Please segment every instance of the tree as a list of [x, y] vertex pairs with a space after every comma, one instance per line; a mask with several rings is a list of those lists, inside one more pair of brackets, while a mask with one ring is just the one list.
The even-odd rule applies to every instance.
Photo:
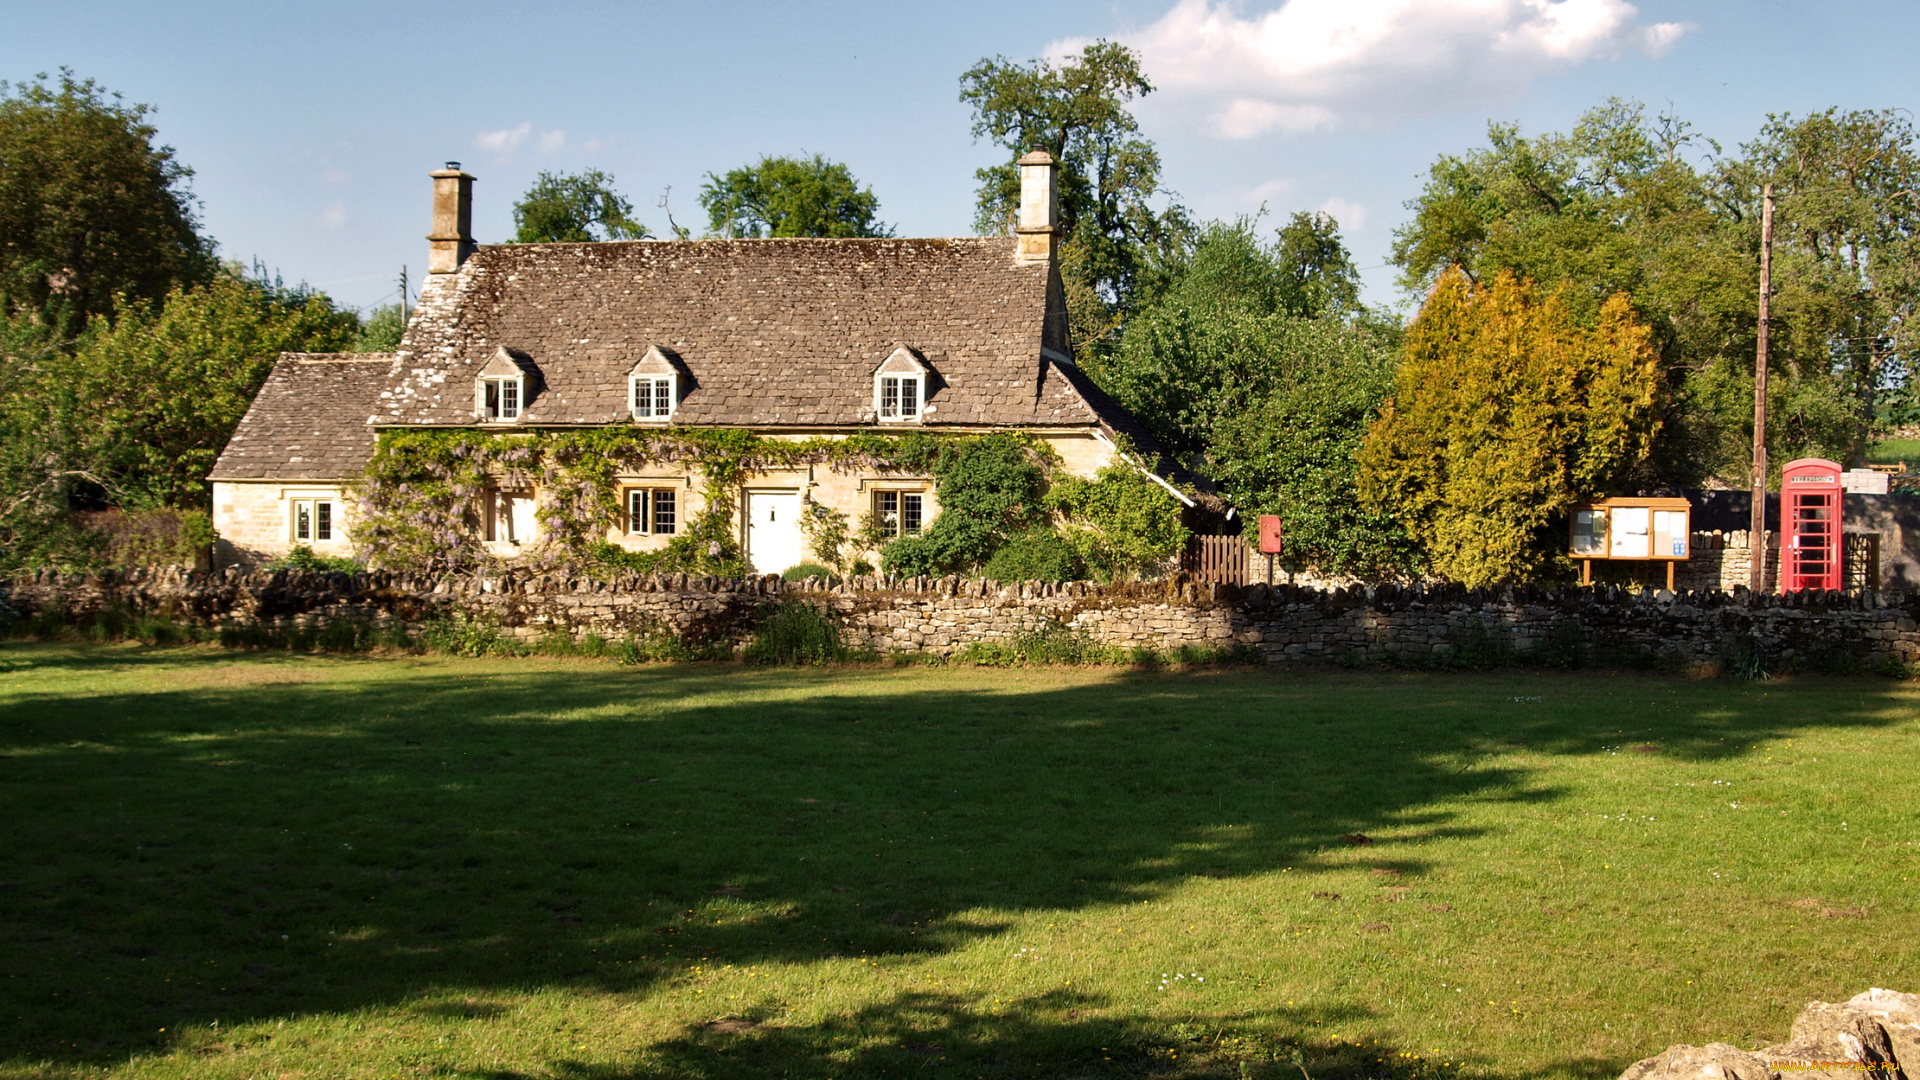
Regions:
[[1743, 146], [1744, 157], [1725, 165], [1718, 179], [1724, 199], [1747, 217], [1757, 217], [1760, 185], [1771, 181], [1777, 202], [1775, 280], [1783, 284], [1777, 304], [1786, 334], [1786, 355], [1800, 367], [1817, 365], [1837, 379], [1858, 420], [1849, 456], [1864, 452], [1864, 436], [1885, 403], [1919, 414], [1920, 382], [1913, 378], [1920, 333], [1914, 318], [1920, 311], [1920, 150], [1911, 121], [1898, 110], [1844, 111], [1831, 109], [1801, 118], [1770, 115], [1756, 140]]
[[[1142, 291], [1143, 301], [1115, 347], [1081, 361], [1089, 374], [1144, 422], [1163, 446], [1184, 460], [1208, 453], [1225, 421], [1250, 410], [1294, 375], [1284, 352], [1304, 340], [1292, 323], [1329, 320], [1328, 333], [1338, 338], [1349, 329], [1342, 316], [1358, 315], [1357, 284], [1346, 250], [1328, 220], [1297, 214], [1272, 245], [1261, 241], [1253, 218], [1211, 223], [1198, 231], [1194, 240], [1156, 261]], [[1312, 261], [1300, 257], [1304, 233], [1317, 251]]]
[[1581, 327], [1558, 294], [1547, 295], [1506, 271], [1478, 287], [1460, 270], [1444, 272], [1408, 332], [1393, 394], [1368, 432], [1360, 454], [1359, 492], [1369, 507], [1402, 523], [1423, 546], [1434, 570], [1448, 579], [1475, 586], [1537, 578], [1555, 568], [1559, 547], [1553, 526], [1576, 501], [1610, 494], [1649, 452], [1658, 421], [1659, 367], [1650, 329], [1637, 319], [1624, 293], [1605, 301], [1592, 328]]
[[961, 99], [974, 110], [973, 136], [987, 138], [1009, 153], [1005, 162], [979, 170], [977, 226], [983, 233], [1010, 233], [1019, 201], [1018, 157], [1039, 148], [1057, 160], [1062, 270], [1068, 289], [1076, 343], [1103, 341], [1132, 308], [1138, 275], [1154, 254], [1179, 241], [1190, 227], [1185, 211], [1177, 203], [1156, 211], [1152, 200], [1161, 195], [1159, 155], [1150, 141], [1141, 137], [1127, 103], [1153, 90], [1132, 49], [1100, 40], [1057, 68], [1044, 58], [1021, 64], [999, 57], [984, 59], [961, 76]]
[[401, 303], [376, 306], [359, 328], [352, 345], [352, 352], [389, 352], [397, 349], [406, 329], [406, 314]]
[[254, 280], [223, 276], [200, 288], [175, 290], [157, 304], [126, 304], [114, 320], [96, 319], [80, 337], [72, 354], [54, 360], [38, 383], [34, 404], [45, 410], [31, 438], [48, 449], [40, 475], [19, 478], [29, 483], [48, 480], [54, 470], [80, 477], [104, 502], [126, 508], [205, 508], [208, 490], [204, 479], [282, 351], [338, 351], [348, 348], [360, 326], [354, 312], [337, 310], [325, 296], [298, 290], [292, 297]]
[[1357, 452], [1375, 410], [1391, 390], [1398, 330], [1360, 309], [1352, 263], [1330, 218], [1297, 214], [1271, 243], [1261, 241], [1253, 218], [1201, 228], [1194, 242], [1157, 261], [1143, 280], [1143, 301], [1116, 347], [1082, 359], [1088, 374], [1139, 418], [1170, 452], [1220, 483], [1249, 526], [1262, 513], [1282, 513], [1287, 521], [1289, 562], [1333, 573], [1390, 574], [1408, 571], [1414, 561], [1409, 538], [1392, 521], [1361, 506], [1355, 486]]
[[90, 80], [77, 80], [64, 68], [55, 82], [43, 74], [30, 84], [0, 84], [0, 317], [24, 316], [60, 339], [76, 333], [93, 316], [114, 313], [120, 300], [155, 301], [175, 288], [207, 280], [214, 272], [211, 243], [200, 238], [189, 183], [192, 171], [177, 161], [171, 148], [156, 143], [147, 105], [128, 105]]
[[876, 218], [879, 203], [871, 188], [862, 189], [847, 167], [815, 153], [811, 158], [765, 157], [753, 165], [731, 170], [723, 176], [708, 174], [699, 199], [708, 213], [711, 232], [722, 237], [881, 237], [893, 235], [891, 229]]
[[632, 204], [613, 189], [614, 177], [597, 169], [589, 169], [576, 174], [542, 172], [513, 209], [517, 243], [580, 242], [643, 239], [650, 235], [644, 226], [632, 219]]
[[[1424, 290], [1450, 268], [1485, 283], [1503, 271], [1555, 285], [1574, 316], [1592, 326], [1607, 299], [1624, 291], [1653, 334], [1666, 382], [1660, 438], [1634, 483], [1638, 486], [1694, 486], [1715, 477], [1742, 483], [1750, 453], [1760, 186], [1773, 181], [1777, 200], [1772, 338], [1774, 371], [1769, 431], [1769, 457], [1777, 462], [1809, 454], [1849, 459], [1860, 453], [1880, 403], [1905, 401], [1913, 346], [1907, 317], [1916, 297], [1912, 191], [1919, 176], [1912, 127], [1893, 113], [1819, 113], [1801, 120], [1773, 116], [1757, 140], [1729, 156], [1670, 115], [1650, 119], [1639, 104], [1615, 100], [1588, 112], [1570, 133], [1527, 138], [1512, 126], [1492, 125], [1487, 148], [1437, 160], [1410, 222], [1397, 232], [1393, 257], [1408, 288]], [[1696, 148], [1709, 153], [1699, 164], [1687, 157]]]
[[1259, 514], [1280, 514], [1286, 533], [1285, 563], [1331, 574], [1367, 577], [1402, 576], [1416, 572], [1421, 561], [1414, 542], [1402, 524], [1360, 498], [1357, 479], [1359, 453], [1369, 426], [1392, 388], [1398, 359], [1394, 341], [1378, 332], [1330, 320], [1277, 319], [1264, 356], [1273, 369], [1269, 391], [1240, 412], [1224, 416], [1212, 434], [1208, 454], [1208, 472], [1230, 495], [1250, 540], [1255, 537]]
[[1276, 260], [1282, 269], [1281, 293], [1287, 313], [1306, 318], [1353, 315], [1361, 312], [1359, 274], [1340, 235], [1337, 221], [1328, 214], [1296, 212], [1278, 234]]

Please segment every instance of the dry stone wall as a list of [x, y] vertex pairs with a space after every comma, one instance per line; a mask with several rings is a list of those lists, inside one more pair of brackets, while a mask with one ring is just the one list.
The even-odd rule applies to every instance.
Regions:
[[1794, 1021], [1787, 1041], [1748, 1052], [1725, 1042], [1702, 1046], [1680, 1045], [1635, 1063], [1622, 1073], [1620, 1080], [1840, 1080], [1874, 1077], [1883, 1080], [1920, 1077], [1920, 996], [1873, 987], [1843, 1003], [1811, 1002]]
[[0, 584], [0, 600], [22, 614], [49, 611], [80, 619], [109, 606], [208, 626], [255, 625], [284, 629], [318, 628], [337, 618], [419, 630], [435, 619], [455, 615], [485, 620], [524, 640], [558, 632], [606, 636], [670, 634], [692, 643], [743, 646], [766, 611], [785, 600], [807, 601], [835, 614], [848, 645], [881, 653], [950, 655], [974, 643], [1003, 642], [1060, 627], [1124, 649], [1228, 649], [1268, 663], [1330, 662], [1435, 665], [1517, 662], [1627, 664], [1696, 669], [1758, 654], [1774, 665], [1848, 668], [1920, 661], [1920, 596], [1866, 593], [1756, 597], [1737, 592], [1636, 592], [1614, 588], [1470, 590], [1447, 587], [1316, 589], [1170, 581], [1129, 585], [1006, 583], [954, 577], [787, 583], [773, 577], [736, 580], [653, 574], [609, 582], [518, 573], [472, 579], [282, 571], [202, 573], [165, 568], [83, 576], [43, 572]]

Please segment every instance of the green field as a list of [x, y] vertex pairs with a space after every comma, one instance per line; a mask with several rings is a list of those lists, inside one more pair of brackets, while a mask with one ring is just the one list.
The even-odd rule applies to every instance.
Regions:
[[1881, 464], [1904, 463], [1911, 467], [1920, 466], [1920, 440], [1908, 439], [1889, 439], [1872, 444], [1868, 449], [1867, 460], [1871, 463]]
[[1091, 669], [623, 667], [576, 661], [340, 658], [179, 649], [8, 643], [0, 659], [0, 1075], [229, 1078], [1050, 1077], [1604, 1077], [1675, 1042], [1778, 1042], [1805, 1000], [1843, 998], [1873, 985], [1920, 991], [1920, 692], [1894, 680], [1809, 678], [1758, 684], [1605, 673], [1439, 674]]

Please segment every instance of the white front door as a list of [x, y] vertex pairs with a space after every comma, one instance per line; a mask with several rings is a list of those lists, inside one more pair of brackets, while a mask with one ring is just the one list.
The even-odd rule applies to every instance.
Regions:
[[749, 491], [747, 495], [747, 556], [753, 572], [760, 574], [781, 573], [804, 560], [803, 538], [799, 526], [801, 503], [800, 493], [793, 491]]

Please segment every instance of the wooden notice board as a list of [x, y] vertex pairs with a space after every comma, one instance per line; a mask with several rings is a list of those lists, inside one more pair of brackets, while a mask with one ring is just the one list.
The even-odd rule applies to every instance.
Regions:
[[1649, 497], [1614, 497], [1574, 507], [1571, 524], [1570, 555], [1582, 562], [1582, 584], [1591, 584], [1591, 562], [1598, 560], [1666, 562], [1667, 588], [1673, 589], [1676, 563], [1690, 559], [1690, 502], [1683, 498]]

